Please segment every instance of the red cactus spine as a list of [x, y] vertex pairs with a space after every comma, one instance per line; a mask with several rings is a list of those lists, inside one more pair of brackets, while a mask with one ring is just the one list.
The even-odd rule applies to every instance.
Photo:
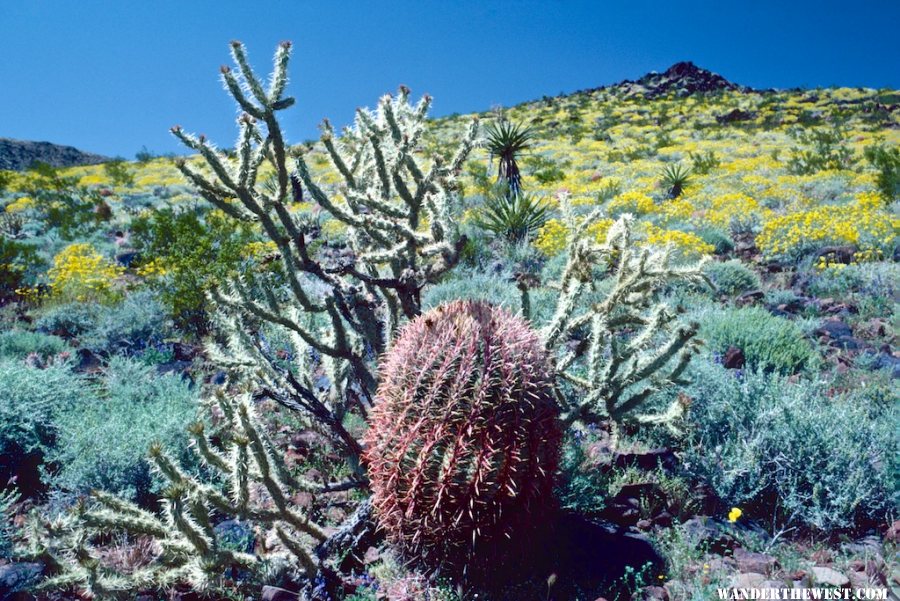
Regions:
[[403, 329], [382, 362], [380, 381], [365, 441], [366, 460], [377, 518], [392, 543], [429, 561], [453, 563], [470, 558], [482, 545], [537, 520], [552, 498], [553, 477], [557, 467], [561, 434], [548, 361], [542, 342], [524, 319], [483, 302], [457, 301], [437, 308], [413, 320]]

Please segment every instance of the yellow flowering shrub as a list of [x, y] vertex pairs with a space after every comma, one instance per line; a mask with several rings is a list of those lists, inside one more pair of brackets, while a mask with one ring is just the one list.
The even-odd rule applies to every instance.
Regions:
[[113, 283], [123, 272], [122, 268], [110, 262], [88, 243], [76, 243], [68, 246], [56, 255], [48, 274], [52, 296], [59, 299], [70, 301], [107, 300], [113, 295]]
[[8, 213], [19, 213], [34, 208], [36, 203], [34, 199], [28, 196], [24, 196], [16, 199], [5, 207], [5, 211]]
[[654, 211], [655, 205], [652, 198], [644, 192], [636, 191], [628, 191], [613, 198], [609, 203], [607, 207], [607, 212], [613, 216], [618, 216], [626, 213], [630, 213], [636, 216], [644, 215]]
[[558, 254], [565, 248], [568, 234], [566, 226], [559, 219], [550, 219], [538, 230], [537, 235], [533, 243], [536, 248], [547, 256], [554, 256]]
[[709, 210], [704, 214], [705, 220], [716, 226], [727, 228], [734, 218], [738, 218], [743, 219], [752, 216], [761, 212], [759, 203], [754, 199], [742, 193], [730, 193], [715, 197], [711, 202]]
[[825, 205], [803, 211], [793, 212], [766, 220], [756, 240], [757, 247], [768, 257], [795, 255], [812, 246], [838, 244], [855, 246], [862, 250], [887, 248], [894, 244], [900, 227], [900, 219], [887, 212], [877, 195], [862, 193], [853, 203], [846, 205]]
[[672, 246], [677, 254], [684, 258], [689, 259], [697, 258], [703, 255], [714, 253], [715, 248], [695, 234], [678, 230], [669, 230], [647, 223], [645, 227], [645, 237], [644, 244], [656, 246]]

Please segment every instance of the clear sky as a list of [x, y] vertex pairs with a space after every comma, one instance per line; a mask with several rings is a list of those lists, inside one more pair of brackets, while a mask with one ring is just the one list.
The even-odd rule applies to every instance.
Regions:
[[180, 151], [167, 129], [177, 123], [227, 146], [233, 145], [235, 110], [218, 81], [218, 65], [230, 63], [227, 42], [234, 38], [246, 42], [253, 64], [265, 70], [279, 40], [292, 40], [295, 46], [290, 89], [299, 102], [285, 114], [285, 131], [293, 143], [317, 136], [317, 125], [326, 115], [339, 125], [348, 122], [357, 106], [372, 105], [379, 96], [402, 83], [435, 96], [434, 115], [474, 111], [635, 78], [688, 59], [735, 82], [760, 88], [837, 85], [900, 88], [900, 0], [696, 0], [492, 1], [418, 0], [238, 1], [221, 0], [0, 0], [0, 137], [67, 143], [88, 151], [131, 158], [143, 145], [155, 152]]

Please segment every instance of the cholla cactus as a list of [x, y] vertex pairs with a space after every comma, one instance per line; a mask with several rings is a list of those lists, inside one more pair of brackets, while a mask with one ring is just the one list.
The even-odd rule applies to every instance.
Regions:
[[549, 506], [561, 439], [551, 368], [539, 336], [522, 318], [482, 302], [456, 301], [431, 310], [405, 326], [381, 366], [381, 380], [366, 437], [366, 460], [376, 516], [390, 540], [415, 556], [442, 563], [465, 561], [473, 553], [529, 521], [534, 525], [543, 509]]
[[[214, 357], [254, 378], [263, 394], [309, 417], [309, 425], [330, 434], [352, 460], [359, 458], [360, 446], [342, 424], [344, 415], [353, 405], [364, 415], [376, 386], [372, 359], [384, 351], [402, 319], [420, 314], [420, 290], [456, 264], [464, 241], [457, 235], [451, 216], [458, 172], [473, 147], [478, 123], [474, 121], [451, 159], [435, 156], [424, 161], [417, 153], [431, 99], [427, 96], [415, 105], [409, 104], [409, 90], [402, 86], [397, 97], [383, 96], [374, 112], [359, 109], [355, 123], [339, 140], [326, 120], [321, 140], [341, 178], [340, 196], [331, 196], [315, 182], [301, 151], [287, 147], [276, 113], [294, 104], [285, 94], [290, 43], [279, 45], [270, 82], [265, 88], [249, 66], [243, 45], [235, 41], [230, 48], [238, 71], [222, 67], [223, 82], [243, 112], [238, 119], [240, 132], [234, 160], [215, 148], [206, 138], [189, 135], [177, 126], [172, 131], [187, 147], [200, 153], [208, 169], [201, 170], [182, 160], [178, 167], [204, 198], [233, 218], [257, 223], [266, 237], [276, 244], [288, 286], [285, 293], [265, 282], [235, 281], [213, 296], [220, 310], [220, 322], [230, 339], [227, 350], [214, 353]], [[305, 195], [348, 228], [346, 248], [337, 253], [315, 252], [312, 247], [314, 225], [291, 210], [291, 205]], [[245, 331], [252, 322], [284, 330], [292, 341], [295, 364], [288, 367], [273, 358], [259, 337]], [[326, 371], [329, 389], [323, 393], [314, 384], [320, 371]], [[258, 182], [263, 166], [275, 173], [268, 181]]]
[[[130, 598], [135, 591], [187, 584], [196, 590], [219, 589], [226, 574], [235, 569], [253, 570], [261, 567], [261, 556], [228, 548], [213, 526], [213, 515], [226, 515], [251, 521], [264, 530], [273, 530], [284, 548], [265, 558], [270, 562], [275, 559], [294, 565], [298, 571], [312, 578], [320, 568], [311, 548], [326, 538], [324, 530], [289, 502], [289, 496], [298, 490], [313, 493], [327, 491], [330, 487], [292, 477], [271, 446], [258, 422], [248, 395], [234, 401], [222, 393], [215, 396], [224, 420], [215, 435], [221, 442], [214, 446], [200, 421], [190, 428], [195, 450], [201, 460], [226, 483], [224, 491], [185, 472], [157, 445], [150, 450], [153, 464], [169, 483], [163, 495], [163, 514], [157, 515], [103, 491], [94, 493], [91, 505], [82, 504], [76, 512], [50, 521], [33, 516], [28, 529], [28, 553], [49, 563], [56, 573], [41, 584], [44, 589], [73, 588], [101, 598]], [[103, 563], [104, 550], [112, 533], [151, 538], [156, 552], [153, 560], [126, 573]]]
[[[683, 384], [682, 375], [698, 345], [695, 336], [697, 325], [680, 323], [674, 310], [658, 298], [661, 291], [670, 284], [691, 282], [706, 283], [701, 264], [686, 266], [673, 265], [670, 249], [639, 247], [632, 239], [633, 218], [627, 214], [610, 227], [604, 243], [598, 243], [589, 229], [602, 214], [599, 209], [583, 219], [575, 217], [567, 195], [562, 195], [563, 217], [569, 230], [568, 259], [558, 284], [559, 298], [554, 316], [543, 332], [547, 348], [555, 354], [555, 372], [578, 391], [568, 402], [560, 395], [565, 421], [593, 421], [608, 417], [614, 424], [629, 418], [639, 422], [671, 424], [682, 410], [676, 403], [666, 413], [655, 415], [639, 414], [649, 396], [666, 386]], [[586, 304], [583, 298], [588, 291], [598, 292], [600, 283], [612, 284], [601, 299]], [[587, 330], [587, 348], [568, 345], [574, 333]], [[609, 273], [604, 278], [597, 277], [598, 272]]]

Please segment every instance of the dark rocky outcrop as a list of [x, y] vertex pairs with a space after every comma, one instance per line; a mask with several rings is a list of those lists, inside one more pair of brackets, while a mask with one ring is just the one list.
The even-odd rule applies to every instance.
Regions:
[[23, 171], [37, 162], [45, 163], [53, 167], [65, 167], [103, 163], [111, 159], [97, 154], [87, 153], [70, 146], [59, 145], [48, 142], [22, 141], [4, 138], [0, 138], [0, 170]]

